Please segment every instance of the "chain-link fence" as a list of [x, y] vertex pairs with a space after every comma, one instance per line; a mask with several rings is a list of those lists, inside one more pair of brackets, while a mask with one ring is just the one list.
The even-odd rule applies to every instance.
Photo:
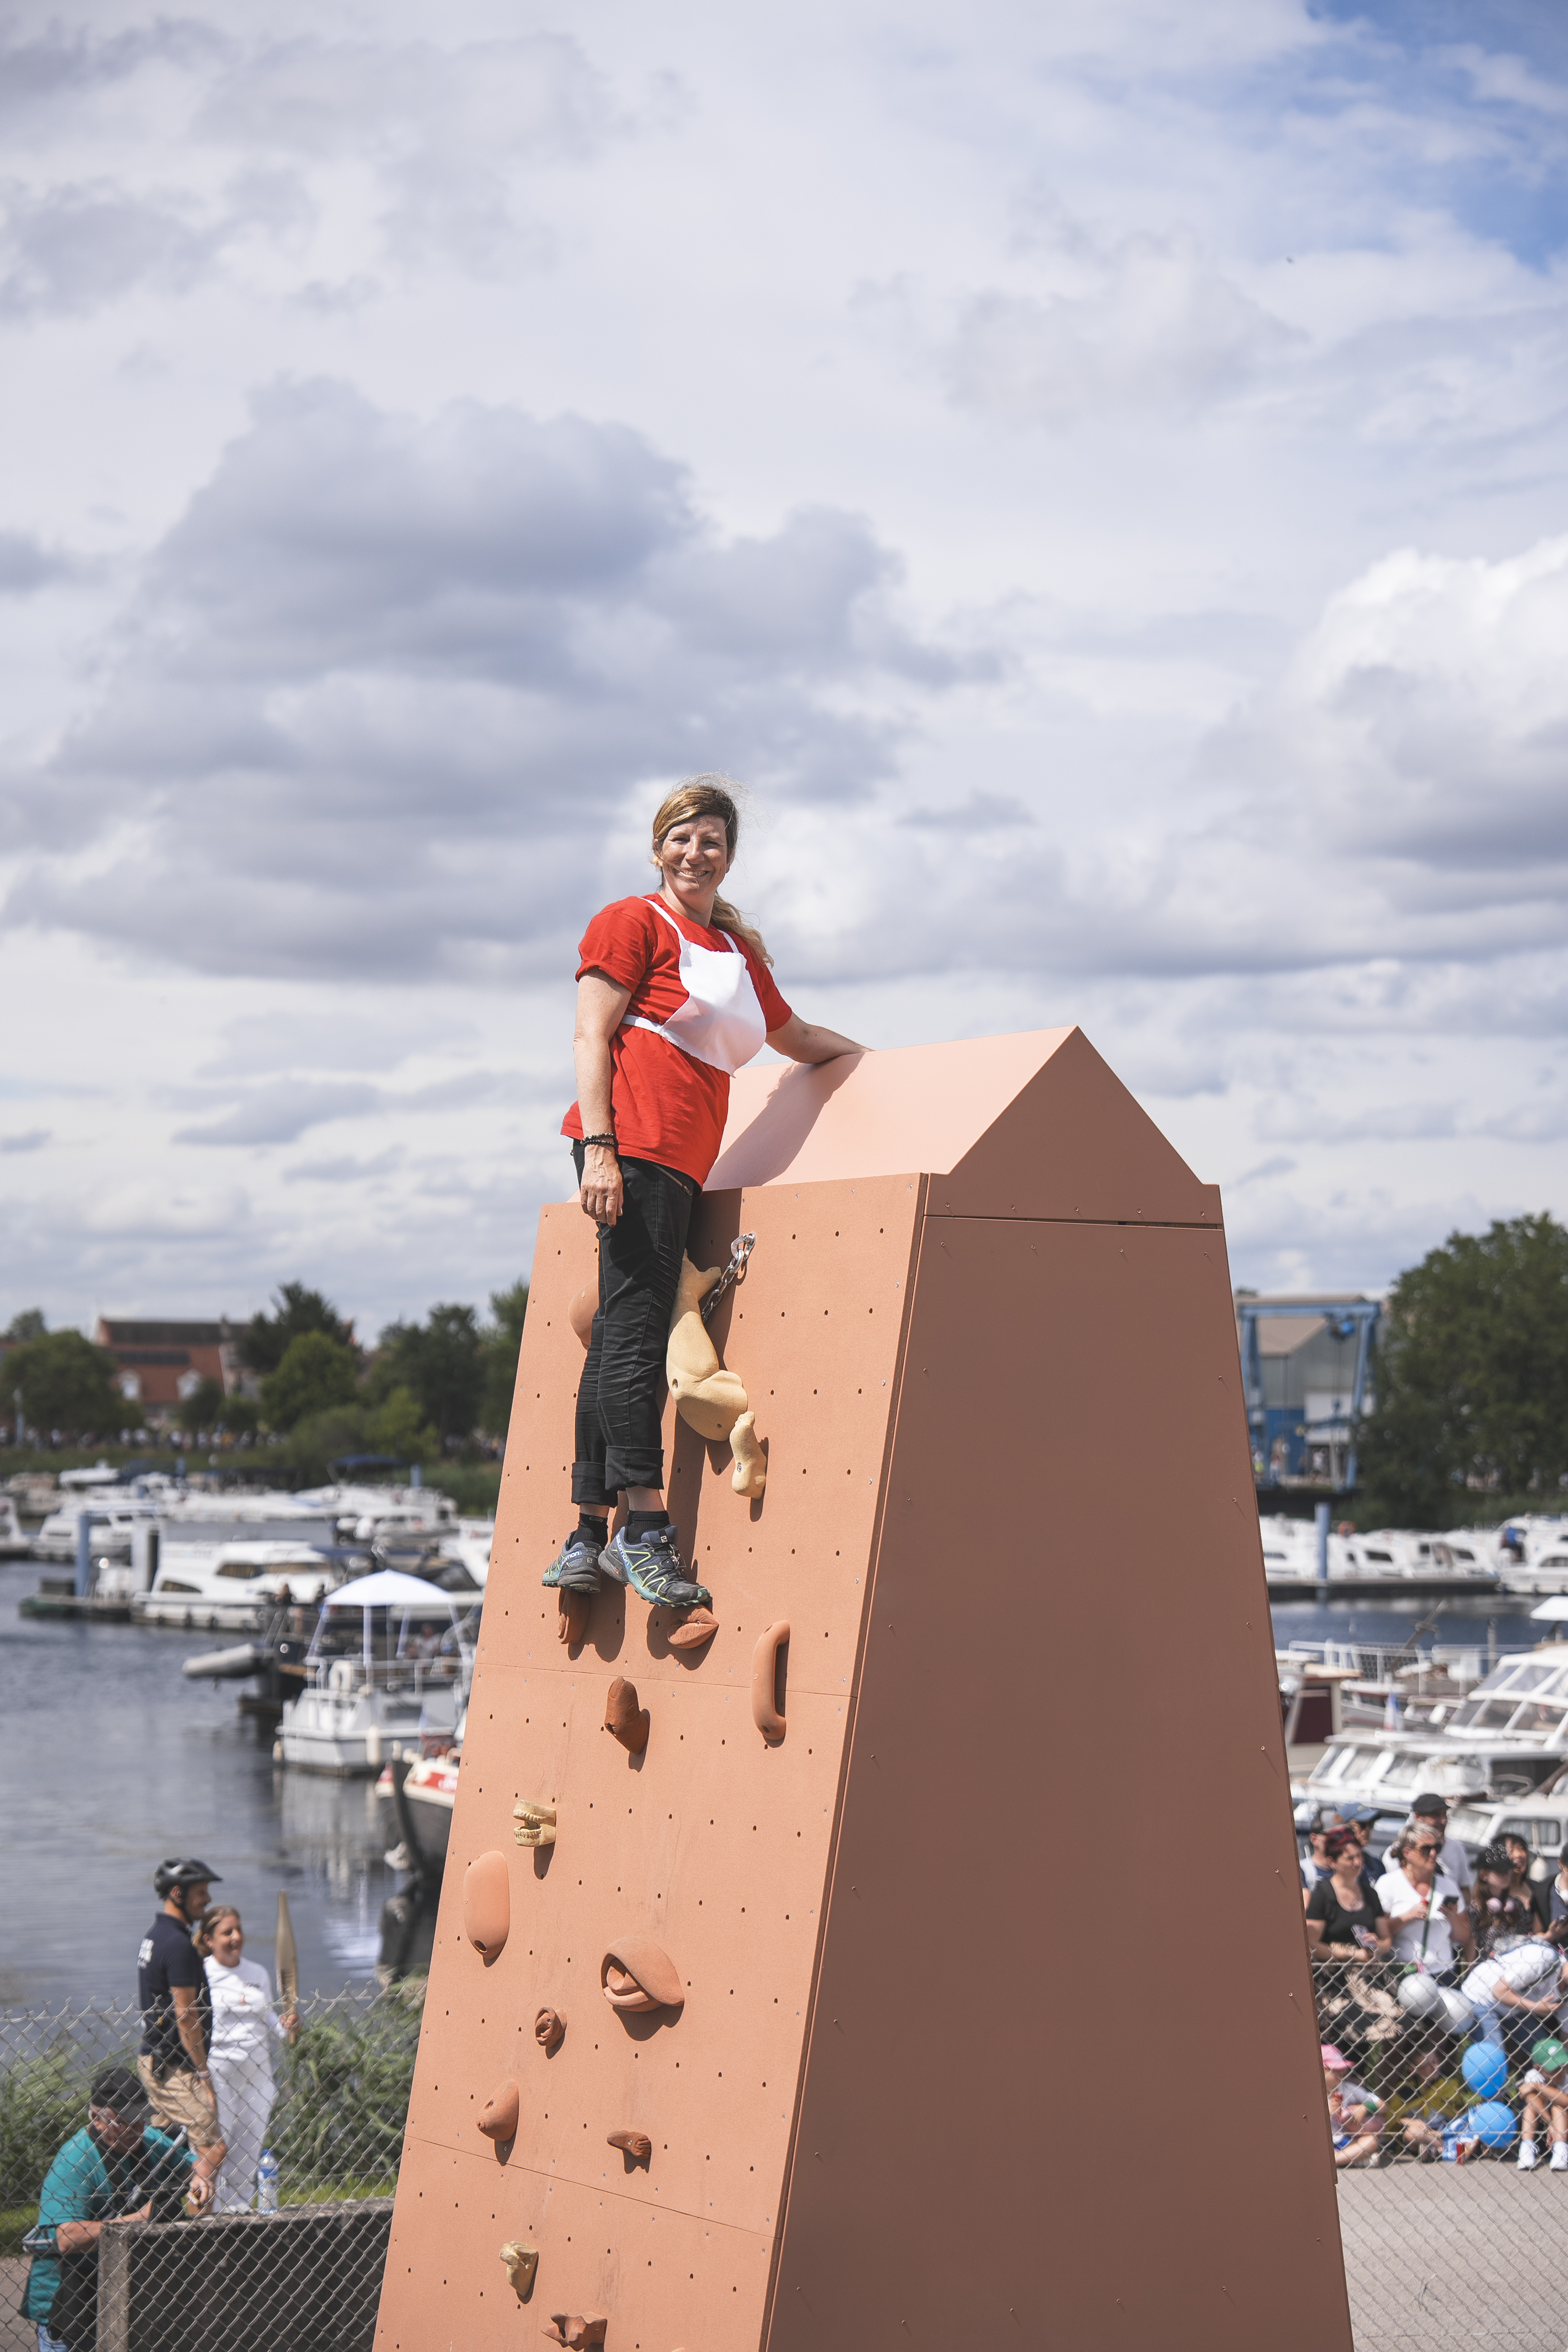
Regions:
[[[177, 2178], [152, 2218], [104, 2231], [90, 2257], [40, 2253], [34, 2272], [24, 2242], [36, 2235], [46, 2179], [81, 2177], [70, 2149], [86, 2126], [89, 2084], [106, 2065], [134, 2063], [141, 2019], [130, 2005], [0, 2017], [0, 2352], [37, 2352], [39, 2319], [69, 2352], [191, 2352], [216, 2342], [235, 2352], [370, 2352], [420, 2023], [423, 1979], [303, 2000], [296, 2042], [274, 2044], [262, 2137], [219, 2113], [242, 2163], [225, 2165], [215, 2211], [195, 2221], [183, 2216]], [[1552, 2138], [1568, 2132], [1568, 2110], [1525, 2105], [1533, 2042], [1562, 2029], [1537, 2018], [1510, 2036], [1491, 2067], [1464, 2058], [1478, 2040], [1401, 2004], [1397, 1966], [1336, 1960], [1313, 1964], [1320, 2035], [1351, 2062], [1337, 2123], [1352, 2160], [1338, 2171], [1340, 2211], [1357, 2352], [1562, 2352], [1568, 2342], [1568, 2291], [1558, 2283], [1559, 2249], [1568, 2241], [1568, 2168], [1552, 2168]], [[67, 2261], [78, 2262], [77, 2292], [59, 2319], [57, 2280]], [[1521, 2125], [1535, 2121], [1537, 2165], [1520, 2169]], [[261, 2182], [259, 2212], [253, 2146], [269, 2150], [277, 2170]], [[110, 2200], [94, 2215], [127, 2210]]]
[[[227, 2352], [362, 2352], [371, 2344], [419, 2031], [423, 1979], [382, 1990], [372, 1987], [301, 2000], [295, 2039], [214, 2071], [220, 2126], [228, 2147], [210, 2213], [186, 2216], [187, 2148], [176, 2147], [147, 2167], [146, 2142], [126, 2153], [86, 2138], [90, 2085], [106, 2067], [134, 2066], [141, 2020], [130, 2004], [0, 2017], [0, 2352], [38, 2352], [40, 2326], [68, 2352], [179, 2352], [220, 2342]], [[68, 2223], [146, 2213], [83, 2242]]]
[[1561, 2020], [1517, 2010], [1489, 2042], [1450, 2000], [1448, 2015], [1428, 1993], [1421, 2014], [1400, 2000], [1411, 1971], [1395, 1963], [1332, 1961], [1313, 1963], [1319, 2035], [1349, 2063], [1330, 2122], [1337, 2142], [1340, 2218], [1357, 2352], [1473, 2352], [1477, 2346], [1510, 2347], [1510, 2352], [1562, 2352], [1568, 2342], [1568, 2290], [1559, 2275], [1563, 2245], [1568, 2242], [1568, 2152], [1558, 2168], [1556, 2141], [1568, 2151], [1568, 2067], [1541, 2071], [1531, 2053], [1565, 2032]]

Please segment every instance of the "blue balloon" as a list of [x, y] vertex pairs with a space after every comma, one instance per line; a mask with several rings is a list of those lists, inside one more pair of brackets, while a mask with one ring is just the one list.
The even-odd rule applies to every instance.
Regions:
[[1491, 2042], [1477, 2042], [1465, 2049], [1461, 2063], [1461, 2070], [1467, 2084], [1484, 2101], [1494, 2101], [1504, 2088], [1507, 2078], [1507, 2063], [1503, 2052]]
[[1499, 2101], [1490, 2101], [1475, 2106], [1466, 2117], [1466, 2134], [1478, 2137], [1488, 2147], [1500, 2147], [1509, 2144], [1517, 2134], [1517, 2123], [1508, 2105]]

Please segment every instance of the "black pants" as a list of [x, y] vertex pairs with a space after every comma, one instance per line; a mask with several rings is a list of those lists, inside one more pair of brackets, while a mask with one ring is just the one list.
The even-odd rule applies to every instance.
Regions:
[[[578, 1396], [572, 1499], [579, 1504], [613, 1506], [618, 1489], [664, 1487], [662, 1412], [667, 1339], [697, 1186], [688, 1177], [648, 1160], [622, 1159], [623, 1209], [617, 1224], [599, 1226], [599, 1301]], [[582, 1144], [573, 1143], [573, 1158], [580, 1184], [585, 1155]]]

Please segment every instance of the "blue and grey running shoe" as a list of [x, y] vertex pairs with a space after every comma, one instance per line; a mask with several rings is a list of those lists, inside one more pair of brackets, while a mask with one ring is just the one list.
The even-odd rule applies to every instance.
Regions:
[[624, 1526], [612, 1539], [599, 1559], [603, 1574], [632, 1589], [648, 1603], [684, 1610], [700, 1605], [711, 1607], [712, 1595], [705, 1586], [686, 1579], [675, 1542], [674, 1527], [668, 1522], [636, 1541], [630, 1540]]
[[601, 1590], [600, 1567], [603, 1555], [599, 1545], [589, 1538], [580, 1528], [574, 1530], [542, 1576], [542, 1583], [547, 1588], [592, 1594]]

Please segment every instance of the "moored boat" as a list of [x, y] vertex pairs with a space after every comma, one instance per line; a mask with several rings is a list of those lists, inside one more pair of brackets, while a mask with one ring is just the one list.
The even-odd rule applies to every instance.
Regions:
[[472, 1646], [461, 1602], [424, 1580], [384, 1569], [327, 1594], [307, 1659], [308, 1685], [283, 1707], [276, 1754], [285, 1765], [342, 1776], [378, 1773], [394, 1741], [406, 1747], [442, 1735], [451, 1740], [472, 1662]]

